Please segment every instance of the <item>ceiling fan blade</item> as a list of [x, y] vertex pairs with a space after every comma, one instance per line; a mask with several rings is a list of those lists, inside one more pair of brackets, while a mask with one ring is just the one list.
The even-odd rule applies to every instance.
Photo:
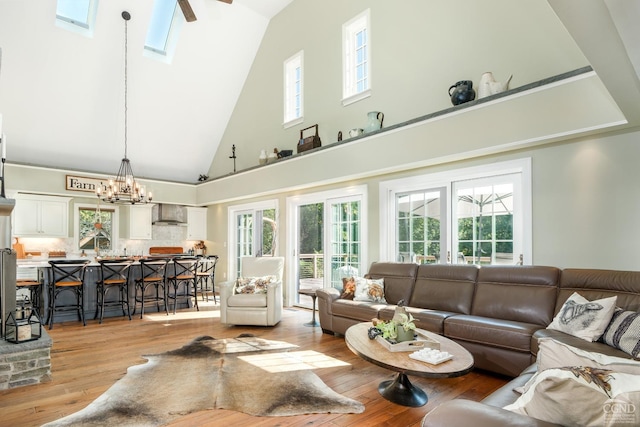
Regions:
[[220, 0], [218, 1], [224, 2], [228, 4], [232, 4], [233, 0]]
[[187, 22], [192, 22], [197, 20], [195, 14], [192, 9], [188, 0], [178, 0], [178, 4], [179, 4], [182, 10], [184, 16]]

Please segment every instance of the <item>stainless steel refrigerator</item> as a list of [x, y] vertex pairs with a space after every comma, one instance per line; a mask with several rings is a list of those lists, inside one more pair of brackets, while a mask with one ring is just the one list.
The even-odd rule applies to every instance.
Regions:
[[10, 313], [16, 310], [16, 252], [12, 249], [11, 220], [11, 214], [15, 206], [15, 200], [0, 197], [0, 315], [1, 323], [0, 331], [2, 339], [4, 339], [5, 333], [5, 323]]

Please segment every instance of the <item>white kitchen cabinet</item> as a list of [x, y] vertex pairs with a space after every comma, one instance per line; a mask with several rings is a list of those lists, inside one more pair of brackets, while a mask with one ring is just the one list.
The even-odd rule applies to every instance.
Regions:
[[130, 205], [129, 228], [129, 239], [138, 239], [142, 240], [147, 239], [152, 239], [152, 211], [153, 205], [144, 204], [144, 205]]
[[68, 237], [69, 207], [70, 198], [61, 197], [20, 194], [16, 196], [16, 203], [13, 215], [14, 219], [13, 234], [17, 237]]
[[207, 208], [203, 207], [187, 207], [187, 240], [207, 240]]

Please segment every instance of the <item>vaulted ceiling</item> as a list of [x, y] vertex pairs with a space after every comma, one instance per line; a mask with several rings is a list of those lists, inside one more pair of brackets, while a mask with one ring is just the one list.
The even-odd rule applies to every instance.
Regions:
[[124, 23], [120, 13], [125, 9], [133, 15], [128, 24], [128, 154], [136, 176], [183, 182], [196, 182], [200, 174], [206, 174], [271, 17], [281, 11], [292, 0], [236, 0], [229, 4], [214, 0], [189, 0], [198, 20], [183, 25], [172, 62], [168, 64], [143, 56], [143, 47], [154, 0], [99, 0], [94, 36], [89, 38], [58, 27], [55, 23], [56, 0], [0, 0], [0, 113], [3, 117], [3, 132], [6, 136], [8, 162], [46, 166], [74, 170], [115, 174], [124, 153]]
[[[195, 183], [199, 175], [207, 173], [270, 20], [293, 0], [234, 0], [231, 5], [215, 0], [190, 0], [198, 21], [184, 24], [172, 62], [168, 64], [143, 56], [142, 49], [154, 0], [100, 0], [94, 37], [88, 38], [55, 26], [55, 0], [0, 0], [0, 113], [3, 117], [3, 131], [6, 135], [8, 162], [110, 174], [114, 174], [124, 153], [124, 25], [120, 12], [127, 9], [133, 17], [129, 22], [128, 117], [128, 154], [137, 177]], [[640, 67], [640, 31], [635, 23], [640, 15], [639, 3], [626, 0], [589, 0], [576, 7], [575, 0], [548, 0], [627, 118], [636, 126], [640, 121], [640, 87], [638, 78]], [[593, 17], [610, 15], [613, 25], [590, 28]], [[616, 50], [608, 48], [612, 40], [625, 48]]]

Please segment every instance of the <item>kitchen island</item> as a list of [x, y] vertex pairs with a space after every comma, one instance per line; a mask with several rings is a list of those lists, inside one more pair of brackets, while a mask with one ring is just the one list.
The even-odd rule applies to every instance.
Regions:
[[[48, 287], [51, 280], [49, 259], [42, 258], [22, 259], [17, 261], [17, 279], [34, 279], [39, 281], [43, 284], [41, 288], [40, 299], [41, 310], [40, 317], [44, 325], [48, 315]], [[86, 268], [84, 284], [84, 299], [83, 303], [85, 319], [90, 320], [94, 318], [97, 310], [97, 282], [100, 277], [100, 263], [94, 258]], [[132, 266], [128, 293], [131, 312], [134, 313], [135, 290], [134, 281], [140, 274], [139, 264], [136, 260]], [[55, 313], [54, 323], [80, 320], [75, 311]], [[106, 306], [103, 317], [123, 316], [121, 307], [110, 307]], [[73, 304], [76, 296], [66, 292], [59, 296], [61, 303]], [[155, 304], [145, 305], [145, 313], [156, 312], [157, 308]], [[178, 302], [178, 309], [191, 308], [192, 302]], [[85, 260], [88, 258], [54, 258], [60, 260]], [[170, 275], [172, 270], [168, 266]], [[164, 311], [162, 305], [159, 310]], [[112, 297], [108, 293], [107, 298]]]

